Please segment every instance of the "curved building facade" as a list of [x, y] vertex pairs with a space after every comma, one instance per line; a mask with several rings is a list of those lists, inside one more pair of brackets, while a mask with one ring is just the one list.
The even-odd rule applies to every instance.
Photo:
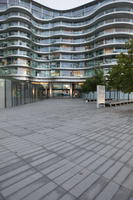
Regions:
[[116, 64], [116, 56], [122, 52], [126, 52], [124, 45], [126, 41], [133, 37], [133, 0], [95, 0], [92, 2], [70, 10], [55, 10], [47, 7], [33, 0], [0, 0], [0, 72], [2, 77], [14, 78], [20, 80], [29, 81], [33, 84], [41, 84], [44, 88], [48, 96], [76, 96], [80, 86], [86, 79], [88, 77], [92, 76], [94, 68], [103, 66], [105, 74], [108, 72], [109, 68]]

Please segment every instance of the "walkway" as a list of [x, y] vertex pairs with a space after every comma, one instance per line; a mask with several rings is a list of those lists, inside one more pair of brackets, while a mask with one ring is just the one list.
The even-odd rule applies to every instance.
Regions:
[[52, 99], [4, 110], [0, 110], [0, 200], [76, 200], [133, 200], [133, 104], [129, 105], [111, 108], [104, 108], [97, 110], [94, 103], [90, 103], [86, 104], [83, 100], [66, 99], [52, 100]]

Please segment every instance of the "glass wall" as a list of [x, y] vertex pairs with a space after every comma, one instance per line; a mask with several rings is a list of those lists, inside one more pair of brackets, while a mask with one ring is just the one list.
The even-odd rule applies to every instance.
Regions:
[[[3, 95], [0, 96], [0, 108], [11, 107], [12, 107], [24, 104], [30, 103], [43, 99], [47, 97], [45, 93], [45, 88], [40, 84], [36, 84], [29, 82], [20, 81], [7, 79], [0, 79], [0, 82], [3, 84], [0, 84], [0, 87], [1, 91], [4, 91]], [[4, 103], [1, 103], [2, 102]]]
[[60, 97], [58, 96], [63, 97], [69, 97], [70, 95], [70, 83], [65, 84], [61, 83], [54, 83], [53, 86], [53, 96], [56, 97]]

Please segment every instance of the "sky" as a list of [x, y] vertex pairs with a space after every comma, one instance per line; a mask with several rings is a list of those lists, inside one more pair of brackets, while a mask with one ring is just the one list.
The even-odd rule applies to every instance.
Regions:
[[33, 0], [41, 3], [42, 3], [46, 6], [56, 9], [63, 10], [73, 8], [84, 4], [90, 2], [94, 0]]

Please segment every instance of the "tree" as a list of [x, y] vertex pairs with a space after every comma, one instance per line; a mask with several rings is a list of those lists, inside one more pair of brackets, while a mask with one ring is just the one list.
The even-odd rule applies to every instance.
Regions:
[[103, 69], [94, 69], [94, 75], [91, 77], [86, 79], [85, 83], [82, 85], [82, 91], [85, 92], [95, 92], [97, 87], [97, 85], [105, 85], [105, 79]]
[[118, 91], [123, 91], [125, 93], [129, 93], [133, 92], [133, 38], [132, 40], [128, 40], [130, 41], [124, 46], [127, 48], [127, 52], [126, 54], [122, 53], [118, 56], [117, 65], [112, 68], [109, 73], [108, 78], [108, 84], [112, 89], [116, 89]]

